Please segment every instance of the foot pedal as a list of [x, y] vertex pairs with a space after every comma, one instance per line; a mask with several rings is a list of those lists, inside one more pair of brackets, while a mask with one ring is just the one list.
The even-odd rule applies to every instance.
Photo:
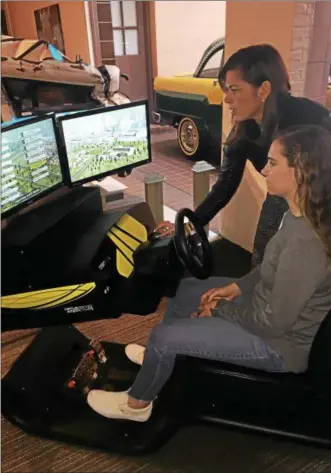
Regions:
[[83, 352], [78, 364], [73, 370], [72, 374], [65, 384], [65, 387], [71, 391], [71, 394], [76, 394], [86, 396], [90, 390], [94, 388], [99, 375], [100, 367], [106, 363], [107, 359], [105, 351], [101, 343], [98, 340], [94, 339], [90, 341], [88, 351]]

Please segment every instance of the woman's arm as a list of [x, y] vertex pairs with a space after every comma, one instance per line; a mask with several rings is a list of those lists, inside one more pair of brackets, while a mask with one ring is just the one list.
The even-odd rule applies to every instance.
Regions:
[[223, 158], [219, 174], [218, 179], [205, 199], [196, 209], [195, 213], [203, 226], [210, 222], [215, 215], [228, 204], [236, 192], [241, 182], [243, 175], [247, 159], [251, 160], [255, 168], [259, 171], [263, 169], [267, 161], [267, 151], [258, 145], [245, 139], [241, 139], [232, 144], [224, 147], [224, 151]]
[[229, 203], [240, 185], [244, 171], [247, 157], [245, 150], [243, 146], [234, 145], [224, 147], [224, 154], [217, 182], [216, 182], [203, 202], [199, 205], [195, 211], [195, 213], [203, 226], [210, 222], [217, 213]]

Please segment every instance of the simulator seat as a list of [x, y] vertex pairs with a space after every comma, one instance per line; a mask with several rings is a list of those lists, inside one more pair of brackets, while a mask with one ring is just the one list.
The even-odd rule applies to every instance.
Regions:
[[308, 370], [302, 374], [278, 374], [238, 366], [233, 364], [197, 359], [192, 360], [191, 367], [191, 373], [192, 379], [190, 385], [195, 384], [194, 394], [186, 398], [191, 400], [188, 410], [195, 420], [277, 435], [318, 445], [331, 446], [330, 404], [331, 386], [331, 311], [330, 310], [321, 325], [314, 339], [310, 353]]

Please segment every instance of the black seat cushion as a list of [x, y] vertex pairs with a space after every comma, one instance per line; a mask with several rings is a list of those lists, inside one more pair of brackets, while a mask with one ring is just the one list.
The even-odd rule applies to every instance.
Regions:
[[327, 392], [331, 392], [331, 308], [330, 310], [319, 328], [312, 345], [309, 360], [309, 366], [308, 370], [313, 381], [318, 387], [320, 389]]
[[187, 397], [192, 398], [192, 410], [200, 411], [205, 406], [221, 405], [226, 406], [245, 405], [247, 409], [269, 410], [271, 404], [274, 411], [278, 410], [282, 411], [285, 405], [288, 411], [302, 404], [312, 396], [313, 390], [309, 374], [275, 373], [240, 366], [233, 364], [216, 361], [198, 359], [194, 358], [190, 367], [190, 380]]
[[230, 363], [215, 361], [216, 360], [195, 359], [195, 369], [212, 375], [229, 376], [248, 381], [261, 382], [265, 384], [269, 384], [274, 385], [279, 383], [283, 383], [292, 386], [300, 384], [305, 385], [310, 384], [310, 375], [308, 372], [299, 374], [271, 372], [252, 368], [245, 367]]
[[276, 387], [281, 386], [288, 390], [300, 388], [310, 389], [312, 387], [324, 392], [331, 392], [331, 310], [323, 321], [314, 339], [311, 350], [309, 360], [309, 366], [307, 372], [299, 374], [285, 373], [274, 373], [251, 368], [248, 368], [233, 364], [211, 360], [201, 359], [193, 359], [195, 373], [199, 372], [211, 377], [232, 377], [247, 383], [248, 381]]

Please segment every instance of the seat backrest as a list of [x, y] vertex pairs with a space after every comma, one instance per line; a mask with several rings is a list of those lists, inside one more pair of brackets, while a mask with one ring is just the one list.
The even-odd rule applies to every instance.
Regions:
[[309, 358], [309, 365], [308, 370], [317, 388], [330, 393], [331, 391], [331, 308], [320, 326], [312, 345]]

